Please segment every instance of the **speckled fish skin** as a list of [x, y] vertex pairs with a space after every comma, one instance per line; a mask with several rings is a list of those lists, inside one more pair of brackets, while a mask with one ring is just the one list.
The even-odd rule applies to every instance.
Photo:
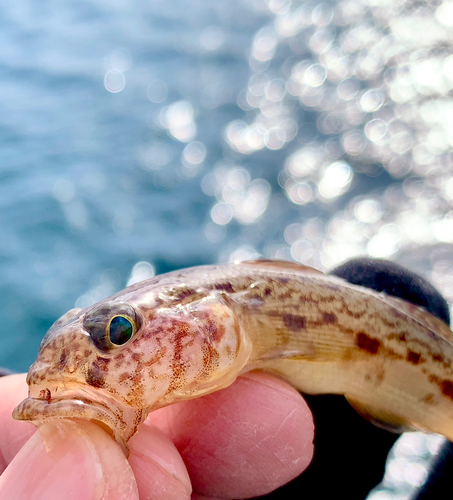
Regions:
[[[28, 375], [29, 397], [14, 410], [13, 418], [31, 421], [37, 425], [51, 418], [81, 418], [95, 421], [106, 428], [127, 453], [127, 443], [150, 411], [172, 403], [197, 397], [224, 388], [233, 382], [239, 374], [256, 369], [269, 371], [283, 378], [302, 392], [312, 394], [343, 394], [362, 415], [377, 424], [397, 431], [417, 429], [440, 433], [453, 441], [453, 335], [446, 325], [421, 308], [402, 300], [347, 283], [340, 279], [294, 263], [277, 261], [253, 261], [236, 264], [196, 267], [166, 274], [134, 285], [84, 310], [72, 310], [55, 323], [43, 340], [36, 362], [31, 367]], [[119, 310], [133, 307], [140, 326], [133, 336], [125, 345], [106, 351], [97, 348], [84, 327], [88, 320], [103, 325]]]

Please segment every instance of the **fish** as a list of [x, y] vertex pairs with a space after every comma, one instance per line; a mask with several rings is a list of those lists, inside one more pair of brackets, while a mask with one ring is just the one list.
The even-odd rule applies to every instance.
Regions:
[[203, 396], [229, 386], [240, 375], [255, 369], [269, 372], [287, 381], [304, 394], [341, 394], [365, 418], [377, 425], [396, 432], [419, 430], [441, 434], [453, 442], [453, 334], [447, 325], [421, 307], [395, 297], [347, 282], [339, 278], [293, 262], [270, 260], [258, 260], [196, 267], [171, 272], [133, 285], [85, 309], [72, 309], [53, 324], [42, 341], [37, 357], [26, 376], [30, 395], [13, 410], [13, 418], [38, 425], [55, 418], [75, 418], [93, 421], [105, 429], [128, 455], [127, 444], [151, 411], [175, 403]]

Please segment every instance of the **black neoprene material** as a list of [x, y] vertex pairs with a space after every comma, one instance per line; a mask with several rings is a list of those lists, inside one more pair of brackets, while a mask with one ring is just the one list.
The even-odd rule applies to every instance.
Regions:
[[359, 285], [403, 299], [414, 304], [422, 306], [433, 315], [439, 318], [448, 325], [450, 324], [450, 317], [448, 304], [441, 294], [426, 280], [415, 273], [394, 262], [378, 259], [363, 258], [351, 260], [333, 270], [329, 273], [342, 278], [350, 283]]

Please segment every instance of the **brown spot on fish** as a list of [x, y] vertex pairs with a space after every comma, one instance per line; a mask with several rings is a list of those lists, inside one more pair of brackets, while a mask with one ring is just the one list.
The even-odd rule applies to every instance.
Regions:
[[163, 347], [163, 348], [157, 350], [153, 356], [146, 361], [142, 362], [144, 366], [151, 366], [157, 363], [158, 363], [164, 358], [167, 351], [167, 347]]
[[225, 328], [221, 323], [217, 324], [213, 321], [209, 321], [207, 327], [208, 333], [211, 338], [216, 342], [220, 342], [225, 333]]
[[45, 390], [41, 390], [39, 394], [39, 399], [45, 400], [49, 402], [51, 399], [51, 394], [50, 390], [46, 388]]
[[432, 356], [431, 356], [433, 360], [434, 361], [436, 362], [443, 363], [443, 357], [439, 354], [432, 354]]
[[99, 367], [96, 363], [93, 363], [90, 368], [89, 368], [87, 373], [86, 380], [87, 384], [93, 387], [100, 388], [104, 386], [105, 382], [104, 377]]
[[387, 349], [382, 349], [383, 353], [386, 356], [392, 359], [394, 359], [401, 360], [406, 359], [403, 355], [389, 348], [385, 348]]
[[212, 347], [208, 345], [203, 345], [202, 348], [203, 356], [202, 375], [205, 379], [206, 378], [210, 376], [212, 372]]
[[381, 343], [379, 339], [369, 337], [365, 332], [361, 332], [357, 334], [356, 345], [361, 349], [366, 351], [371, 354], [376, 354], [381, 346]]
[[346, 303], [341, 308], [341, 312], [345, 314], [351, 318], [358, 320], [361, 320], [366, 314], [366, 308], [363, 308], [365, 309], [361, 311], [351, 310]]
[[435, 395], [431, 393], [431, 394], [426, 395], [423, 399], [423, 400], [426, 404], [431, 405], [435, 404], [434, 396]]
[[324, 313], [323, 316], [323, 323], [328, 324], [336, 324], [338, 320], [337, 316], [334, 314], [328, 313]]
[[63, 349], [60, 356], [59, 365], [59, 369], [63, 369], [66, 366], [67, 354], [65, 349]]
[[99, 357], [94, 363], [95, 364], [96, 364], [99, 369], [100, 370], [104, 372], [108, 372], [108, 366], [111, 360], [112, 359]]
[[283, 321], [286, 327], [294, 331], [298, 331], [306, 328], [306, 318], [303, 316], [295, 315], [288, 313], [283, 313], [282, 316]]
[[282, 302], [286, 301], [291, 300], [293, 296], [293, 292], [291, 289], [287, 289], [282, 293], [278, 294], [278, 301]]
[[407, 354], [407, 360], [411, 363], [416, 365], [420, 363], [422, 361], [423, 363], [423, 360], [420, 353], [417, 353], [413, 351], [409, 350]]
[[166, 303], [159, 297], [155, 297], [153, 306], [156, 308], [158, 308], [164, 305]]
[[182, 287], [182, 288], [175, 290], [174, 297], [180, 300], [184, 300], [186, 298], [191, 296], [196, 295], [196, 290], [186, 287]]
[[115, 361], [115, 369], [116, 369], [120, 368], [123, 364], [125, 360], [125, 355], [124, 353], [120, 353], [116, 356]]
[[446, 396], [450, 399], [453, 399], [453, 382], [449, 380], [442, 380], [437, 376], [433, 374], [432, 373], [429, 377], [430, 382], [431, 382], [437, 385], [445, 396]]
[[224, 291], [230, 293], [234, 293], [235, 290], [230, 282], [226, 282], [228, 283], [220, 283], [216, 284], [214, 288], [217, 290], [222, 291]]
[[445, 395], [451, 399], [453, 399], [453, 383], [449, 380], [443, 380], [441, 384], [441, 389], [444, 395]]
[[168, 393], [180, 387], [185, 378], [186, 366], [183, 358], [184, 348], [184, 344], [183, 340], [188, 336], [188, 326], [181, 322], [172, 321], [173, 340], [174, 350], [171, 369], [172, 369], [172, 377], [167, 392]]
[[144, 411], [142, 410], [138, 412], [137, 413], [134, 419], [134, 425], [137, 426], [143, 419], [143, 417]]

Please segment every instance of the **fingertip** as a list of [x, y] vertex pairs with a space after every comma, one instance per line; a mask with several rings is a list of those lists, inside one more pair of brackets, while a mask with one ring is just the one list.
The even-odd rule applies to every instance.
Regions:
[[94, 423], [65, 420], [59, 420], [43, 424], [17, 454], [0, 478], [0, 498], [13, 498], [17, 500], [50, 500], [64, 498], [68, 500], [116, 500], [120, 498], [135, 500], [139, 498], [134, 476], [125, 456], [117, 444]]
[[26, 382], [26, 373], [5, 376], [0, 378], [0, 393], [2, 397], [2, 402], [0, 406], [0, 472], [5, 468], [21, 448], [36, 431], [36, 427], [27, 422], [15, 421], [12, 416], [12, 411], [21, 401], [27, 397], [28, 389]]
[[149, 500], [190, 500], [192, 488], [187, 470], [181, 457], [172, 441], [153, 425], [142, 425], [139, 431], [129, 442], [131, 452], [129, 457], [129, 461], [136, 477], [140, 498], [145, 498]]

